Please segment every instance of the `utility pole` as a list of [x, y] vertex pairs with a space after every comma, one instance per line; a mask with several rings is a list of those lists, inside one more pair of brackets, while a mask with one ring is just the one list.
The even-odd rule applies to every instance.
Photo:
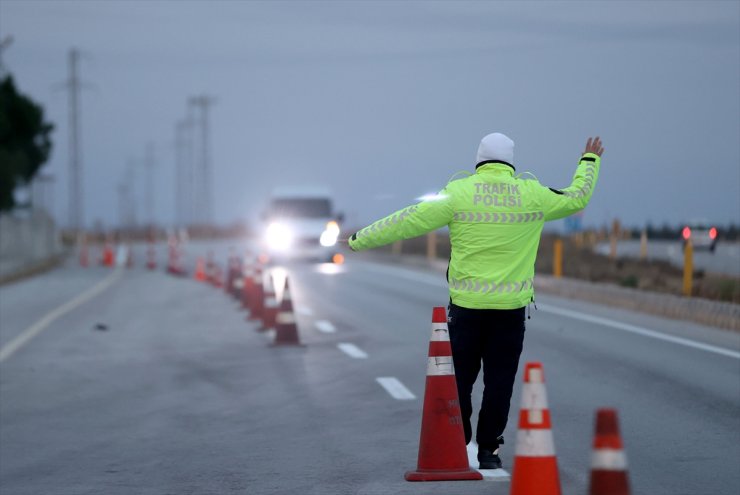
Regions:
[[175, 222], [177, 227], [185, 227], [187, 223], [186, 205], [188, 196], [187, 185], [189, 177], [185, 159], [186, 131], [187, 122], [183, 120], [176, 123], [175, 128], [175, 185], [176, 189], [175, 194]]
[[150, 227], [154, 227], [154, 169], [155, 165], [154, 150], [154, 144], [150, 142], [146, 146], [144, 165], [146, 172], [145, 205], [147, 221]]
[[185, 118], [183, 122], [183, 147], [184, 178], [185, 188], [185, 220], [188, 225], [198, 222], [196, 212], [198, 209], [199, 197], [199, 192], [196, 186], [197, 181], [195, 155], [194, 131], [195, 127], [194, 112], [192, 107], [188, 106]]
[[4, 77], [7, 73], [3, 62], [2, 61], [2, 55], [5, 50], [11, 45], [13, 41], [13, 37], [9, 35], [3, 38], [0, 42], [0, 77]]
[[135, 181], [136, 179], [135, 162], [132, 158], [127, 159], [125, 181], [127, 188], [127, 192], [128, 202], [126, 223], [130, 229], [135, 229], [137, 225], [136, 214], [135, 191]]
[[76, 48], [72, 48], [68, 56], [69, 78], [66, 84], [69, 94], [69, 212], [69, 227], [75, 231], [84, 228], [84, 209], [82, 175], [82, 164], [81, 149], [79, 96], [81, 84], [78, 74], [78, 64], [81, 53]]
[[118, 202], [119, 224], [119, 229], [124, 230], [132, 227], [129, 223], [129, 196], [128, 198], [129, 187], [125, 180], [117, 184]]
[[210, 135], [209, 122], [208, 115], [210, 106], [215, 102], [215, 98], [205, 95], [201, 95], [189, 98], [190, 105], [200, 111], [199, 120], [199, 128], [201, 136], [200, 149], [201, 154], [198, 166], [199, 172], [199, 179], [196, 184], [199, 190], [200, 194], [198, 193], [200, 205], [198, 205], [200, 217], [203, 225], [210, 225], [213, 220], [212, 187], [212, 166], [210, 162], [210, 145], [209, 141]]

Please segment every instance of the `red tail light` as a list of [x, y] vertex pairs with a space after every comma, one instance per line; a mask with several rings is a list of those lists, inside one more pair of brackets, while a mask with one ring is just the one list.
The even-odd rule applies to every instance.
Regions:
[[687, 226], [683, 228], [682, 232], [682, 236], [684, 240], [688, 240], [690, 238], [691, 234], [691, 229]]
[[709, 230], [709, 236], [711, 240], [714, 240], [717, 236], [717, 229], [713, 227]]

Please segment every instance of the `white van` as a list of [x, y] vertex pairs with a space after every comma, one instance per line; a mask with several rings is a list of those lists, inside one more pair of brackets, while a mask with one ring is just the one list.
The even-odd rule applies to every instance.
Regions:
[[323, 261], [332, 261], [337, 253], [337, 243], [340, 233], [340, 224], [343, 216], [334, 212], [330, 190], [319, 187], [296, 186], [276, 188], [272, 193], [267, 207], [263, 214], [264, 225], [263, 244], [269, 257], [273, 259], [299, 258]]

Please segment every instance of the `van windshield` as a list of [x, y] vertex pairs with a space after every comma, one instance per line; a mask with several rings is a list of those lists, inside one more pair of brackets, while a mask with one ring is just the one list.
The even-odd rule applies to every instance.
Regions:
[[272, 200], [269, 215], [270, 217], [291, 218], [329, 218], [331, 215], [331, 204], [328, 199], [320, 198], [281, 198]]

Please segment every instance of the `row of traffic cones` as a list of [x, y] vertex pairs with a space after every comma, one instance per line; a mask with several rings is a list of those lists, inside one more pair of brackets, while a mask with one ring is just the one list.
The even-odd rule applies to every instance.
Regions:
[[[120, 245], [116, 248], [110, 240], [106, 240], [101, 249], [100, 253], [99, 264], [106, 267], [120, 266], [133, 267], [134, 263], [133, 252], [130, 246], [124, 245]], [[167, 271], [172, 274], [179, 275], [184, 275], [185, 271], [182, 265], [182, 251], [177, 240], [170, 237], [169, 243]], [[90, 247], [88, 246], [87, 239], [83, 237], [79, 243], [78, 257], [80, 266], [85, 268], [91, 265], [91, 260]], [[150, 270], [155, 270], [157, 265], [156, 258], [156, 250], [154, 242], [150, 240], [146, 252], [146, 267]]]
[[261, 326], [258, 330], [264, 331], [274, 327], [275, 335], [273, 345], [280, 346], [301, 346], [292, 300], [289, 279], [285, 277], [281, 300], [278, 302], [273, 274], [268, 271], [264, 273], [260, 264], [253, 267], [247, 266], [245, 270], [243, 285], [242, 303], [249, 312], [248, 320], [256, 320], [261, 322]]
[[[107, 267], [122, 266], [133, 267], [133, 260], [131, 249], [127, 246], [119, 246], [117, 254], [114, 248], [110, 243], [106, 242], [103, 246], [98, 260], [100, 265]], [[90, 267], [91, 261], [90, 249], [85, 241], [80, 246], [78, 255], [79, 265], [84, 268]]]
[[[547, 401], [543, 365], [537, 361], [525, 364], [524, 381], [511, 489], [511, 495], [560, 495], [560, 485], [552, 432], [551, 418]], [[596, 411], [595, 433], [594, 437], [589, 490], [589, 495], [630, 495], [626, 459], [618, 425], [617, 410], [603, 408]]]
[[[113, 248], [110, 243], [106, 242], [103, 246], [100, 256], [99, 262], [101, 266], [112, 267], [115, 265], [115, 256]], [[89, 267], [91, 262], [90, 250], [86, 241], [87, 240], [83, 240], [79, 248], [79, 263], [81, 267]]]
[[193, 278], [199, 281], [210, 283], [216, 287], [222, 287], [239, 301], [242, 308], [248, 311], [247, 320], [261, 322], [258, 331], [275, 330], [274, 346], [301, 346], [288, 278], [285, 278], [280, 302], [277, 298], [273, 274], [268, 270], [264, 270], [261, 262], [251, 263], [249, 259], [237, 260], [233, 255], [229, 257], [225, 276], [213, 259], [211, 252], [206, 259], [198, 258]]
[[[406, 473], [404, 478], [409, 481], [480, 480], [483, 475], [471, 467], [467, 456], [448, 331], [445, 307], [435, 307], [432, 316], [432, 333], [429, 346], [427, 372], [417, 469]], [[543, 365], [538, 362], [527, 362], [525, 369], [510, 495], [561, 495], [560, 483], [552, 433], [552, 424], [546, 394]], [[589, 495], [630, 495], [625, 456], [618, 426], [617, 413], [614, 409], [598, 409], [597, 414], [591, 469]]]

